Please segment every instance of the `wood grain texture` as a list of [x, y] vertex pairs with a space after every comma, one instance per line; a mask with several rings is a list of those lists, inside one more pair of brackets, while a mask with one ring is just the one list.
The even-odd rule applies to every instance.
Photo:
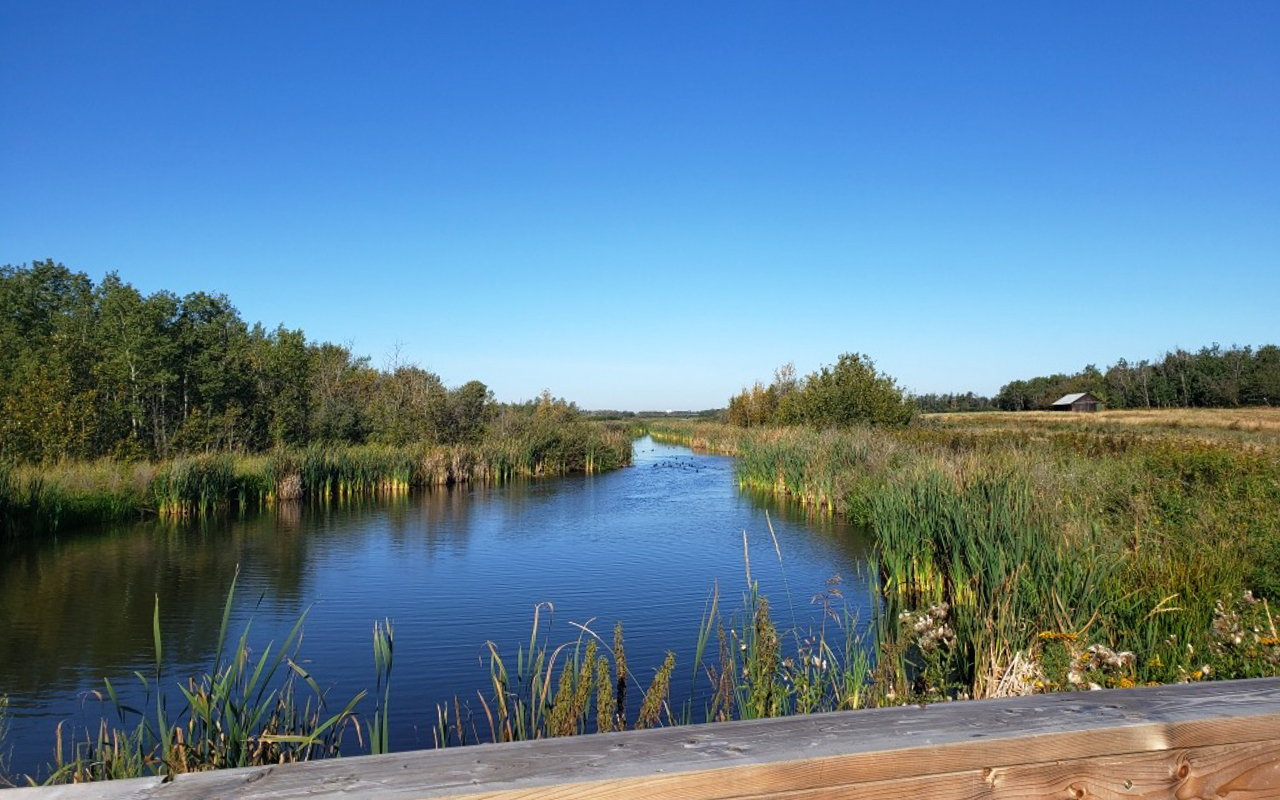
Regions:
[[1123, 798], [1231, 798], [1235, 800], [1280, 800], [1280, 739], [1270, 741], [1098, 758], [991, 770], [989, 776], [994, 798], [1056, 798], [1109, 800]]
[[[462, 797], [492, 800], [565, 800], [569, 798], [679, 798], [686, 800], [769, 797], [803, 798], [850, 797], [1210, 797], [1188, 782], [1204, 773], [1204, 791], [1227, 791], [1232, 798], [1275, 797], [1280, 729], [1280, 678], [941, 704], [763, 720], [321, 761], [307, 764], [184, 775], [165, 785], [153, 779], [7, 792], [14, 799], [131, 800], [217, 798], [272, 800], [367, 797], [379, 800], [421, 800]], [[1188, 777], [1168, 795], [1168, 775], [1188, 763]]]

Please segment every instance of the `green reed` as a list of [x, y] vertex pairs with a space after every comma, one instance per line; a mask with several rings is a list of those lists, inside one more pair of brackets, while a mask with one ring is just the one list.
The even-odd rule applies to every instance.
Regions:
[[634, 724], [628, 718], [628, 686], [641, 684], [628, 669], [621, 623], [616, 623], [611, 645], [585, 624], [573, 624], [577, 631], [575, 639], [553, 646], [548, 642], [552, 604], [544, 603], [535, 607], [529, 642], [517, 649], [513, 669], [492, 640], [487, 645], [491, 695], [479, 698], [480, 708], [478, 714], [455, 699], [451, 711], [448, 703], [438, 706], [434, 735], [437, 748], [481, 741], [507, 742], [661, 726], [676, 723], [670, 704], [670, 681], [675, 668], [675, 653], [669, 652], [642, 695]]
[[[839, 577], [834, 577], [814, 600], [824, 611], [817, 627], [780, 630], [774, 621], [769, 599], [759, 593], [758, 583], [752, 580], [747, 556], [748, 590], [744, 592], [741, 616], [726, 618], [720, 609], [718, 588], [712, 595], [702, 621], [694, 658], [695, 679], [706, 676], [712, 696], [701, 717], [707, 722], [772, 717], [871, 707], [879, 702], [873, 674], [874, 660], [866, 634], [859, 632], [857, 616], [849, 611], [841, 592]], [[691, 696], [682, 716], [685, 721], [694, 721]], [[707, 652], [714, 634], [716, 645], [714, 661]]]
[[211, 671], [178, 685], [183, 702], [172, 708], [165, 692], [167, 679], [163, 672], [163, 641], [158, 597], [153, 617], [154, 669], [150, 676], [135, 672], [144, 701], [135, 707], [123, 702], [110, 680], [104, 681], [104, 690], [94, 693], [108, 711], [93, 730], [64, 732], [61, 723], [56, 733], [55, 759], [45, 784], [72, 783], [149, 775], [168, 775], [213, 769], [296, 762], [340, 754], [343, 736], [363, 691], [336, 713], [328, 713], [325, 694], [297, 658], [305, 612], [298, 620], [278, 648], [269, 643], [255, 659], [248, 643], [250, 623], [228, 653], [226, 635], [236, 587], [233, 579], [224, 608]]
[[1272, 642], [1270, 609], [1280, 595], [1280, 452], [1275, 447], [1226, 437], [1209, 441], [1196, 437], [1059, 424], [1013, 429], [943, 424], [935, 420], [902, 431], [862, 428], [834, 431], [756, 428], [744, 431], [707, 423], [649, 423], [652, 435], [740, 454], [738, 473], [741, 485], [794, 499], [824, 513], [836, 513], [873, 528], [883, 607], [876, 648], [878, 690], [893, 701], [1030, 692], [1196, 679], [1280, 674], [1280, 652]]
[[394, 634], [391, 621], [387, 618], [382, 624], [375, 623], [373, 629], [373, 644], [376, 679], [375, 697], [378, 704], [367, 725], [371, 754], [389, 754], [390, 678], [393, 666]]
[[631, 464], [631, 437], [628, 428], [616, 423], [531, 418], [508, 420], [474, 444], [444, 444], [331, 446], [318, 444], [302, 448], [283, 448], [264, 454], [209, 453], [182, 457], [160, 464], [103, 461], [18, 468], [0, 462], [0, 538], [46, 534], [86, 525], [155, 515], [174, 520], [253, 510], [280, 501], [328, 502], [400, 494], [416, 489], [465, 483], [493, 484], [517, 478], [607, 471]]
[[151, 492], [157, 512], [162, 516], [180, 517], [205, 516], [228, 508], [240, 491], [234, 457], [228, 454], [212, 454], [179, 459], [169, 463], [157, 473], [151, 485]]
[[[819, 598], [826, 613], [817, 629], [781, 631], [774, 622], [769, 603], [752, 580], [740, 616], [723, 617], [715, 592], [704, 617], [694, 660], [694, 679], [709, 681], [713, 701], [696, 717], [690, 700], [679, 714], [673, 711], [670, 694], [677, 661], [672, 651], [656, 666], [644, 692], [635, 697], [630, 690], [643, 684], [629, 668], [621, 622], [607, 641], [588, 624], [571, 623], [575, 633], [568, 641], [552, 644], [550, 603], [536, 606], [527, 645], [519, 647], [511, 664], [492, 641], [487, 644], [491, 693], [474, 708], [457, 698], [437, 707], [434, 728], [436, 746], [527, 740], [708, 721], [859, 708], [877, 704], [871, 655], [853, 617], [843, 606], [837, 581]], [[234, 645], [226, 646], [236, 585], [233, 579], [224, 607], [211, 669], [202, 676], [179, 682], [180, 699], [164, 691], [171, 679], [163, 673], [163, 643], [158, 600], [153, 614], [154, 668], [150, 675], [136, 674], [143, 702], [127, 705], [108, 679], [95, 695], [104, 707], [103, 719], [86, 730], [55, 730], [55, 757], [44, 783], [80, 782], [300, 761], [342, 755], [344, 733], [367, 734], [370, 753], [391, 752], [389, 725], [394, 638], [390, 620], [373, 625], [376, 706], [363, 723], [355, 717], [356, 704], [368, 693], [361, 691], [336, 713], [327, 709], [325, 692], [298, 660], [304, 612], [277, 648], [270, 643], [255, 657], [249, 643], [250, 620]]]
[[[516, 741], [585, 733], [592, 718], [592, 703], [605, 708], [625, 707], [625, 674], [620, 674], [616, 688], [610, 679], [598, 684], [599, 676], [609, 677], [609, 661], [595, 635], [583, 625], [574, 641], [550, 647], [544, 622], [554, 611], [549, 603], [535, 607], [528, 646], [517, 649], [514, 673], [509, 669], [496, 644], [487, 641], [491, 696], [480, 700], [491, 741]], [[625, 665], [619, 625], [616, 647], [612, 654], [616, 663]], [[557, 664], [560, 677], [556, 681]]]
[[44, 494], [43, 480], [38, 476], [25, 480], [14, 467], [5, 462], [0, 462], [0, 532], [7, 536], [13, 536], [24, 527], [44, 529], [49, 525], [47, 508], [43, 508], [42, 498]]
[[[145, 492], [132, 485], [118, 474], [129, 470], [115, 468], [102, 462], [95, 462], [84, 466], [78, 474], [60, 465], [50, 470], [39, 471], [29, 468], [16, 468], [0, 462], [0, 539], [55, 532], [62, 529], [91, 524], [136, 518], [147, 503]], [[82, 479], [87, 474], [91, 480], [68, 484], [63, 482], [69, 474]]]
[[[1038, 631], [1079, 631], [1093, 614], [1108, 612], [1109, 596], [1099, 592], [1117, 562], [1096, 556], [1089, 543], [1061, 537], [1037, 511], [1029, 485], [1022, 477], [995, 469], [974, 475], [946, 476], [928, 470], [909, 482], [890, 485], [873, 498], [872, 510], [887, 619], [912, 622], [904, 637], [915, 649], [911, 655], [917, 694], [929, 696], [990, 696], [1017, 652], [1028, 649]], [[926, 663], [935, 649], [951, 651], [948, 668], [930, 676]]]

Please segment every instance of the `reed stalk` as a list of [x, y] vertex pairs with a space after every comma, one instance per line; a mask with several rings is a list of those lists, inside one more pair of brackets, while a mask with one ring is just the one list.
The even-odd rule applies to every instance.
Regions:
[[163, 641], [158, 597], [153, 617], [154, 669], [151, 677], [136, 672], [143, 701], [136, 706], [124, 703], [109, 678], [95, 695], [107, 712], [93, 731], [56, 731], [55, 763], [44, 783], [75, 783], [152, 774], [166, 776], [202, 770], [295, 762], [340, 753], [343, 735], [363, 691], [336, 713], [328, 714], [325, 694], [296, 658], [306, 613], [299, 618], [278, 649], [269, 643], [255, 660], [247, 643], [251, 624], [247, 625], [230, 653], [225, 646], [235, 589], [234, 579], [225, 604], [211, 671], [177, 686], [183, 704], [171, 710], [163, 670]]
[[1118, 414], [1101, 425], [1054, 416], [1042, 420], [1013, 415], [946, 415], [903, 430], [853, 429], [836, 432], [780, 428], [736, 429], [709, 423], [649, 422], [649, 432], [657, 437], [737, 455], [740, 485], [796, 500], [817, 512], [838, 514], [873, 529], [882, 608], [876, 626], [877, 685], [890, 701], [923, 700], [1280, 673], [1266, 636], [1262, 602], [1280, 596], [1280, 446], [1258, 433], [1242, 439], [1239, 426], [1172, 428], [1137, 420], [1129, 428]]
[[413, 490], [467, 483], [493, 484], [518, 478], [575, 473], [596, 473], [631, 464], [631, 437], [628, 428], [617, 424], [531, 418], [510, 420], [473, 444], [444, 444], [336, 446], [317, 444], [301, 448], [284, 448], [262, 455], [215, 453], [186, 456], [156, 466], [105, 461], [20, 469], [0, 461], [0, 538], [41, 535], [93, 524], [154, 515], [167, 519], [201, 519], [216, 515], [247, 512], [280, 501], [302, 500], [318, 503], [343, 503], [357, 498], [399, 496]]
[[391, 752], [389, 734], [390, 692], [390, 678], [393, 664], [394, 636], [391, 620], [387, 619], [381, 624], [375, 623], [373, 629], [373, 646], [376, 680], [375, 696], [377, 700], [377, 705], [367, 725], [371, 753], [377, 755]]

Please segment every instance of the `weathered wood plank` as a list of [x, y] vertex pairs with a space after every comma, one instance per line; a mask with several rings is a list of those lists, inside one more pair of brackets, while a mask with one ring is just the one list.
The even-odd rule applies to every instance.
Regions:
[[402, 800], [463, 797], [538, 800], [570, 798], [685, 798], [689, 800], [767, 796], [824, 797], [856, 785], [872, 792], [877, 782], [930, 786], [950, 797], [994, 796], [986, 779], [997, 774], [1007, 783], [1022, 775], [1017, 767], [1108, 759], [1128, 754], [1155, 754], [1280, 740], [1280, 678], [944, 704], [732, 723], [324, 761], [307, 764], [185, 775], [166, 785], [150, 780], [12, 792], [13, 800], [59, 797], [108, 800], [212, 798], [267, 799], [361, 797]]
[[1229, 797], [1233, 800], [1280, 800], [1280, 739], [1270, 741], [1098, 758], [992, 770], [987, 777], [995, 798], [1097, 798], [1101, 800], [1143, 798], [1210, 798]]
[[885, 781], [851, 784], [780, 794], [759, 794], [740, 797], [736, 800], [822, 800], [853, 797], [862, 800], [925, 797], [935, 800], [1016, 800], [1044, 798], [1089, 798], [1093, 800], [1155, 800], [1159, 798], [1231, 798], [1235, 800], [1280, 800], [1280, 740], [1249, 744], [1200, 748], [1066, 761]]

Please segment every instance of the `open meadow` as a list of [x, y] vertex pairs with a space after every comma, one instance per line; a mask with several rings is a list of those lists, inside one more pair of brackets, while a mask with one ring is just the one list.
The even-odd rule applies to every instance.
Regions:
[[1063, 431], [1106, 433], [1125, 433], [1150, 437], [1173, 435], [1211, 442], [1234, 441], [1273, 446], [1280, 445], [1280, 408], [1191, 408], [1108, 410], [1092, 413], [1068, 413], [1052, 411], [934, 413], [921, 415], [920, 424], [950, 429], [995, 430], [1034, 434]]

